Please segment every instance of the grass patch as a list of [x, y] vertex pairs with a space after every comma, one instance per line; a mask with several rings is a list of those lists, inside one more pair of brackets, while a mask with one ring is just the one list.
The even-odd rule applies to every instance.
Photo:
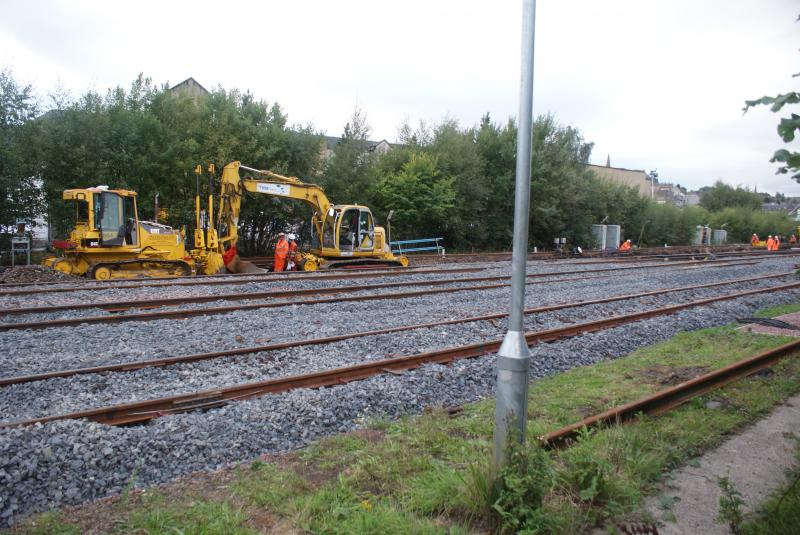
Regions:
[[177, 533], [190, 533], [198, 535], [254, 535], [258, 532], [246, 526], [247, 517], [241, 510], [233, 507], [226, 502], [206, 501], [192, 502], [188, 504], [171, 504], [165, 501], [160, 495], [156, 494], [144, 507], [133, 512], [129, 519], [120, 527], [119, 531], [125, 533], [145, 533], [149, 535], [173, 535]]
[[800, 311], [800, 303], [788, 303], [766, 308], [759, 311], [754, 315], [757, 317], [773, 317], [796, 312]]
[[645, 418], [635, 424], [586, 431], [567, 451], [541, 452], [535, 445], [538, 436], [612, 406], [622, 404], [784, 343], [789, 338], [746, 333], [727, 326], [677, 335], [669, 341], [638, 350], [627, 357], [570, 371], [532, 384], [529, 393], [528, 449], [521, 451], [513, 470], [496, 480], [487, 463], [491, 453], [494, 409], [493, 400], [470, 405], [454, 417], [442, 409], [394, 421], [377, 420], [372, 428], [319, 441], [299, 452], [234, 470], [223, 497], [132, 503], [124, 512], [123, 530], [150, 533], [251, 533], [248, 516], [260, 511], [280, 516], [285, 531], [304, 530], [316, 533], [387, 533], [452, 534], [495, 531], [505, 533], [580, 533], [613, 519], [632, 520], [645, 495], [674, 468], [723, 440], [724, 436], [771, 409], [779, 401], [800, 390], [800, 359], [787, 358], [767, 372], [727, 386], [661, 417]]
[[82, 532], [79, 526], [65, 521], [60, 513], [54, 512], [50, 512], [39, 515], [27, 525], [25, 532], [34, 535], [80, 535]]

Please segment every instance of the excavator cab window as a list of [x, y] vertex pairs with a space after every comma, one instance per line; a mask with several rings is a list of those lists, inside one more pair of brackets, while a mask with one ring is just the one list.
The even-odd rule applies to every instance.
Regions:
[[95, 221], [99, 231], [102, 246], [120, 246], [124, 244], [125, 238], [125, 214], [123, 198], [115, 193], [105, 191], [99, 194], [95, 194]]
[[76, 210], [76, 223], [88, 223], [89, 219], [89, 204], [84, 200], [75, 200]]
[[337, 219], [335, 215], [333, 217], [329, 214], [324, 216], [323, 223], [323, 237], [322, 246], [326, 248], [336, 248], [335, 239], [335, 228]]
[[372, 250], [374, 247], [374, 227], [371, 212], [366, 209], [361, 209], [360, 213], [359, 230], [358, 234], [359, 238], [359, 249], [364, 250]]
[[125, 222], [125, 245], [138, 245], [138, 240], [136, 218], [136, 212], [135, 201], [133, 197], [123, 197], [123, 215]]
[[353, 208], [343, 211], [340, 218], [339, 233], [339, 239], [340, 249], [344, 251], [352, 251], [356, 248], [359, 230], [359, 210]]

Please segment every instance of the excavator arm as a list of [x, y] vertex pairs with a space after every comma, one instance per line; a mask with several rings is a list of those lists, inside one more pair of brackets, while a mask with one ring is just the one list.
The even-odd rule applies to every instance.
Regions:
[[[375, 225], [372, 214], [368, 207], [357, 205], [333, 205], [319, 185], [306, 183], [295, 177], [284, 176], [270, 171], [250, 168], [235, 160], [224, 167], [220, 179], [219, 201], [215, 228], [209, 230], [204, 248], [201, 240], [197, 240], [198, 246], [192, 253], [204, 274], [215, 274], [224, 264], [229, 271], [242, 272], [231, 268], [231, 257], [235, 258], [235, 249], [225, 248], [237, 244], [242, 197], [248, 192], [298, 200], [307, 203], [313, 209], [311, 246], [308, 252], [298, 252], [302, 269], [306, 271], [358, 265], [391, 265], [408, 266], [408, 259], [403, 256], [393, 256], [384, 229]], [[209, 219], [211, 219], [211, 204], [209, 204]], [[245, 177], [241, 176], [240, 171], [245, 171]], [[244, 262], [235, 261], [240, 267]], [[196, 204], [199, 213], [199, 200]]]
[[[245, 191], [300, 200], [310, 205], [314, 211], [312, 222], [318, 235], [322, 235], [323, 225], [326, 218], [331, 219], [330, 225], [334, 216], [333, 206], [319, 185], [305, 183], [295, 177], [288, 177], [266, 170], [259, 170], [244, 166], [236, 160], [223, 167], [220, 192], [220, 226], [224, 228], [220, 238], [220, 244], [229, 243], [236, 245], [238, 237], [238, 226], [242, 196]], [[265, 178], [241, 178], [240, 169]]]

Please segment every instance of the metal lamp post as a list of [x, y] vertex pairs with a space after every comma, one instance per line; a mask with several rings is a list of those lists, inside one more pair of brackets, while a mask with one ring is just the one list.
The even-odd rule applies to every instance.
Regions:
[[515, 213], [513, 239], [511, 308], [507, 332], [498, 354], [497, 362], [496, 405], [494, 439], [494, 466], [498, 468], [505, 462], [506, 442], [509, 437], [522, 443], [525, 438], [530, 352], [525, 338], [523, 325], [530, 202], [532, 132], [533, 76], [535, 21], [535, 0], [523, 0], [521, 76], [519, 105], [515, 189]]

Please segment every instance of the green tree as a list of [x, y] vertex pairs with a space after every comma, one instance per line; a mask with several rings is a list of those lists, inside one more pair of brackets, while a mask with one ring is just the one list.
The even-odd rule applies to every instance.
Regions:
[[[792, 173], [791, 178], [800, 182], [800, 155], [797, 151], [785, 149], [779, 149], [773, 155], [771, 162], [780, 164], [776, 174], [785, 174]], [[771, 105], [770, 110], [776, 113], [781, 111], [786, 104], [800, 104], [800, 93], [793, 91], [775, 96], [764, 96], [758, 99], [746, 101], [743, 111], [746, 113], [751, 107], [762, 105]], [[800, 127], [800, 115], [791, 112], [788, 117], [781, 118], [777, 128], [778, 134], [786, 144], [794, 141], [797, 131]], [[794, 77], [800, 76], [797, 72]], [[796, 21], [800, 21], [800, 16]]]
[[341, 138], [335, 146], [330, 159], [326, 162], [320, 182], [333, 202], [342, 204], [355, 203], [368, 205], [372, 203], [372, 195], [377, 184], [377, 179], [374, 168], [375, 156], [370, 151], [368, 140], [370, 129], [366, 115], [360, 108], [356, 107], [350, 120], [345, 126]]
[[762, 199], [760, 195], [740, 187], [734, 188], [720, 181], [718, 181], [711, 187], [701, 189], [700, 202], [701, 206], [711, 211], [719, 211], [729, 207], [742, 207], [749, 208], [753, 210], [760, 210], [762, 206]]
[[[151, 220], [154, 216], [153, 195], [159, 193], [159, 205], [167, 210], [167, 223], [177, 227], [193, 222], [196, 179], [192, 171], [195, 165], [214, 163], [218, 169], [234, 159], [251, 166], [307, 177], [318, 168], [320, 139], [311, 127], [288, 126], [288, 118], [279, 105], [255, 100], [250, 93], [218, 88], [203, 98], [196, 99], [179, 96], [162, 87], [156, 87], [141, 74], [127, 90], [117, 87], [103, 96], [90, 92], [74, 102], [65, 102], [38, 119], [37, 160], [51, 208], [51, 221], [63, 234], [73, 222], [60, 198], [62, 189], [102, 184], [136, 190], [139, 194], [140, 217]], [[244, 254], [265, 254], [278, 231], [301, 227], [311, 214], [306, 206], [260, 195], [249, 197], [243, 204], [240, 221], [241, 249]], [[203, 199], [210, 189], [205, 180], [201, 186]]]
[[[30, 142], [35, 130], [30, 120], [37, 112], [37, 105], [30, 85], [22, 85], [14, 79], [13, 74], [9, 69], [2, 69], [0, 73], [0, 200], [0, 234], [14, 233], [16, 219], [25, 219], [33, 223], [34, 218], [42, 214], [44, 206], [36, 180], [36, 169], [34, 165], [35, 146]], [[1, 248], [8, 249], [7, 245], [3, 243]]]
[[429, 154], [415, 152], [410, 154], [408, 160], [399, 172], [388, 174], [381, 179], [377, 187], [377, 199], [384, 212], [392, 208], [395, 212], [392, 224], [393, 239], [430, 237], [446, 230], [452, 217], [457, 196], [454, 187], [454, 179], [443, 174], [439, 167], [437, 158]]

